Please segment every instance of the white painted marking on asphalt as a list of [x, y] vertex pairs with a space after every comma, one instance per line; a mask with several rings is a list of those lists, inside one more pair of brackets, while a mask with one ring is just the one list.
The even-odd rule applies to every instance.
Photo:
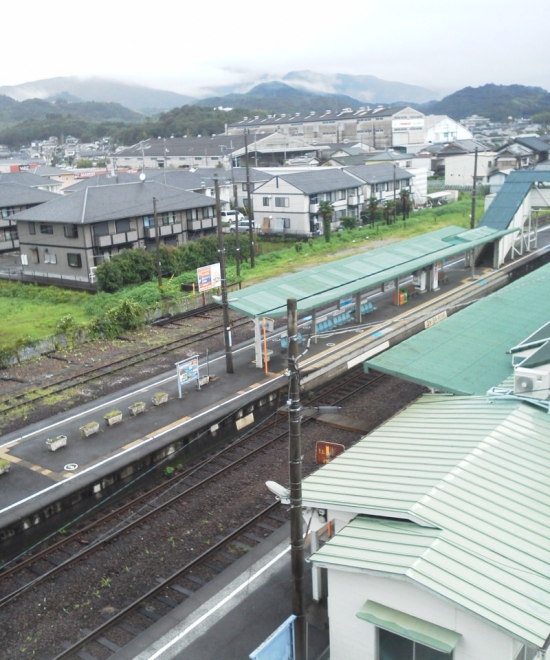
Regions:
[[153, 654], [148, 660], [156, 660], [165, 652], [191, 632], [239, 594], [246, 589], [256, 580], [289, 552], [290, 552], [290, 545], [285, 550], [280, 553], [238, 587], [208, 611], [191, 624], [164, 646]]

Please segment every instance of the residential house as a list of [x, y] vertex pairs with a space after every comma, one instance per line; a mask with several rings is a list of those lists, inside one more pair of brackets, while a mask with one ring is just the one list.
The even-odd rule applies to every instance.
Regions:
[[132, 146], [117, 149], [116, 153], [112, 155], [113, 166], [115, 170], [124, 168], [143, 169], [175, 168], [221, 167], [226, 168], [230, 167], [233, 152], [244, 147], [244, 136], [229, 136], [219, 135], [210, 137], [195, 137], [146, 139]]
[[62, 184], [60, 181], [54, 180], [48, 177], [39, 176], [31, 171], [25, 171], [20, 170], [3, 173], [0, 173], [0, 183], [15, 183], [37, 189], [53, 192], [60, 192]]
[[415, 203], [421, 203], [425, 198], [427, 182], [427, 175], [425, 171], [423, 177], [419, 171], [417, 184], [413, 183], [415, 175], [394, 163], [373, 163], [359, 166], [345, 168], [344, 171], [361, 182], [363, 198], [367, 202], [371, 197], [375, 197], [381, 204], [399, 199], [401, 190], [405, 189], [411, 193], [411, 197]]
[[158, 224], [158, 240], [164, 244], [176, 246], [216, 230], [215, 202], [212, 197], [183, 190], [154, 181], [142, 181], [135, 183], [91, 187], [53, 200], [36, 208], [22, 211], [13, 218], [17, 223], [20, 245], [23, 281], [29, 281], [92, 289], [95, 285], [95, 267], [122, 250], [140, 247], [150, 250], [155, 250]]
[[489, 175], [494, 171], [497, 157], [497, 153], [493, 151], [481, 151], [483, 152], [471, 153], [445, 157], [445, 185], [450, 186], [457, 186], [469, 188], [473, 187], [474, 177], [474, 169], [477, 184], [489, 185]]
[[21, 211], [35, 207], [58, 197], [55, 193], [40, 189], [27, 186], [11, 181], [4, 182], [0, 180], [0, 252], [7, 252], [19, 249], [19, 242], [17, 225], [13, 217]]
[[253, 194], [254, 216], [256, 226], [262, 233], [289, 235], [305, 237], [320, 233], [322, 221], [319, 211], [319, 202], [330, 201], [334, 208], [332, 224], [335, 228], [343, 215], [359, 217], [364, 198], [360, 180], [339, 169], [317, 168], [308, 171], [277, 175], [256, 187]]
[[446, 143], [457, 141], [468, 140], [474, 139], [471, 131], [463, 125], [447, 116], [443, 115], [429, 115], [425, 117], [425, 140], [427, 144]]

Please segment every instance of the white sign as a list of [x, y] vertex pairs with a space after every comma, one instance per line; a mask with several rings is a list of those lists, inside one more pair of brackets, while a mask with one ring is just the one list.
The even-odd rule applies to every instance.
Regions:
[[440, 313], [429, 319], [425, 321], [425, 329], [426, 329], [446, 319], [447, 317], [447, 313], [448, 312], [444, 311]]
[[216, 263], [210, 265], [198, 268], [197, 269], [198, 291], [202, 292], [221, 287], [221, 280], [220, 263]]

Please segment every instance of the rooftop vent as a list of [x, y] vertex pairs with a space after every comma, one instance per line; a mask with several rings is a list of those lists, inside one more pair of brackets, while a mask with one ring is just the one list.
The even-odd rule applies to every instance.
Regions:
[[259, 118], [259, 116], [254, 116], [254, 120], [258, 120]]
[[296, 111], [295, 116], [300, 116], [300, 114], [301, 113], [297, 112]]

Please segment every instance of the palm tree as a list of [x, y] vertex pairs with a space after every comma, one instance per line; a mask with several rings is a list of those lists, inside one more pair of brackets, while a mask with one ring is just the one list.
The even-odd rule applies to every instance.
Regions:
[[319, 203], [319, 209], [318, 211], [321, 216], [323, 220], [323, 232], [326, 242], [330, 242], [331, 238], [331, 223], [334, 212], [334, 207], [331, 201], [324, 200]]
[[409, 216], [411, 207], [410, 192], [406, 189], [402, 189], [400, 192], [400, 197], [402, 209], [402, 214], [404, 222]]
[[374, 226], [376, 210], [378, 206], [379, 202], [378, 198], [375, 196], [371, 196], [369, 199], [368, 203], [368, 207], [370, 222]]

